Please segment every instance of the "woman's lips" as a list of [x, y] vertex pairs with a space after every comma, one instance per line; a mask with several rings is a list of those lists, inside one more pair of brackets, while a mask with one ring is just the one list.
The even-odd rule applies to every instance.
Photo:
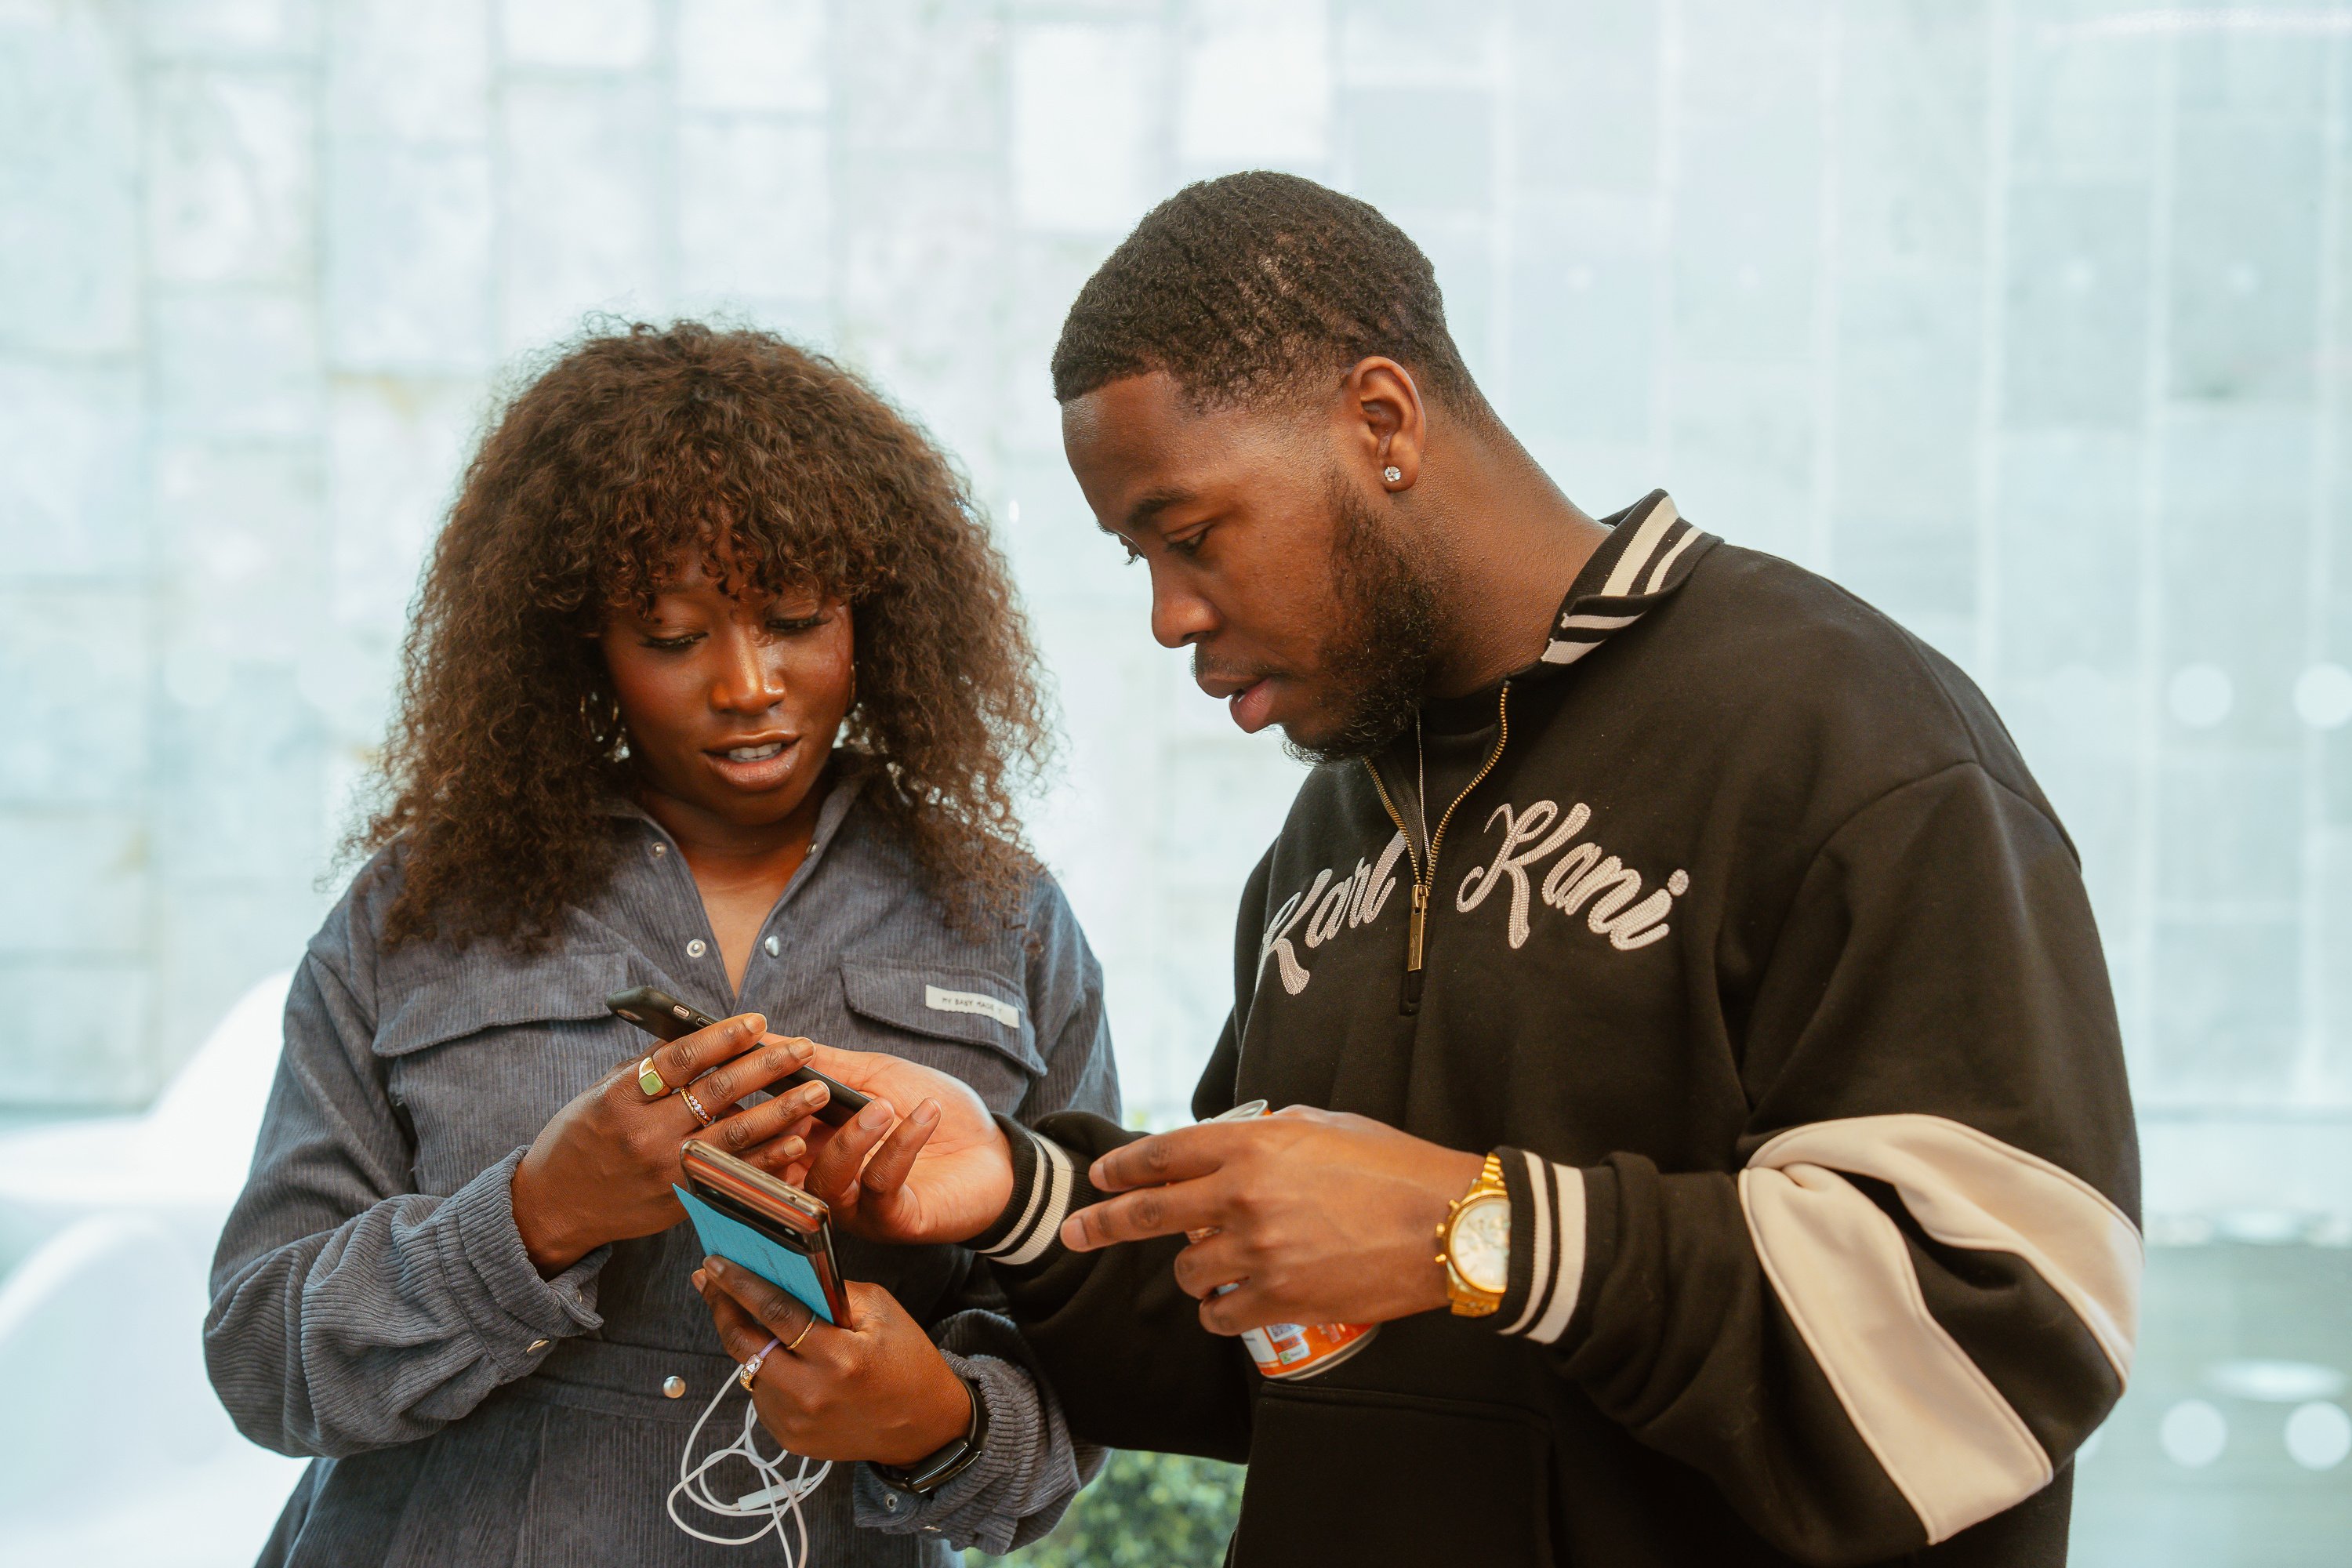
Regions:
[[1228, 699], [1229, 710], [1234, 721], [1243, 731], [1255, 734], [1269, 722], [1273, 700], [1273, 677], [1260, 679]]
[[780, 787], [796, 770], [799, 737], [747, 746], [708, 751], [703, 753], [714, 771], [730, 786], [755, 794]]

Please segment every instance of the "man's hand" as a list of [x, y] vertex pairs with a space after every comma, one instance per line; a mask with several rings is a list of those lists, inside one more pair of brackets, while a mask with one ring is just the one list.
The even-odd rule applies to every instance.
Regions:
[[[1152, 1237], [1214, 1229], [1178, 1255], [1174, 1275], [1182, 1289], [1202, 1300], [1201, 1321], [1211, 1331], [1229, 1335], [1273, 1322], [1379, 1322], [1447, 1305], [1444, 1272], [1436, 1259], [1435, 1228], [1479, 1174], [1484, 1156], [1444, 1148], [1356, 1115], [1295, 1107], [1256, 1121], [1204, 1123], [1128, 1143], [1094, 1162], [1089, 1176], [1098, 1189], [1121, 1194], [1072, 1214], [1061, 1228], [1065, 1244], [1079, 1251]], [[1238, 1288], [1222, 1296], [1211, 1293], [1226, 1283]]]
[[[812, 1064], [816, 1069], [870, 1096], [873, 1102], [849, 1123], [836, 1130], [812, 1121], [801, 1129], [814, 1152], [798, 1184], [826, 1202], [836, 1223], [856, 1235], [897, 1244], [961, 1242], [988, 1228], [1002, 1215], [1012, 1195], [1012, 1158], [1006, 1139], [976, 1093], [961, 1080], [896, 1057], [819, 1046]], [[893, 1128], [894, 1106], [913, 1110]]]

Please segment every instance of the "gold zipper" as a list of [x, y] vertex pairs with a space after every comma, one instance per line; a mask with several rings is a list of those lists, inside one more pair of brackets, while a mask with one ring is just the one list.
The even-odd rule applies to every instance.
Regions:
[[1507, 742], [1507, 700], [1509, 681], [1503, 682], [1498, 700], [1498, 735], [1496, 744], [1480, 769], [1445, 809], [1430, 840], [1428, 862], [1424, 868], [1412, 836], [1392, 802], [1371, 758], [1364, 761], [1382, 805], [1404, 842], [1412, 875], [1409, 909], [1405, 973], [1401, 1012], [1407, 1015], [1416, 1014], [1423, 988], [1425, 921], [1444, 837], [1454, 812], [1494, 768]]

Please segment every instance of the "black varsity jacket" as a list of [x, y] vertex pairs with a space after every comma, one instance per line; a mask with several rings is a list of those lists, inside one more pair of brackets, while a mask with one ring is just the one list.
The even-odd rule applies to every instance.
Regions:
[[[1412, 788], [1412, 752], [1314, 771], [1242, 899], [1232, 1015], [1193, 1101], [1203, 1117], [1253, 1098], [1360, 1112], [1454, 1149], [1501, 1152], [1512, 1207], [1511, 1289], [1491, 1318], [1433, 1313], [1387, 1324], [1364, 1352], [1303, 1384], [1263, 1381], [1235, 1342], [1205, 1333], [1169, 1268], [1178, 1239], [1073, 1256], [1055, 1239], [1095, 1153], [1133, 1135], [1095, 1117], [1046, 1118], [1040, 1138], [1009, 1123], [1020, 1181], [1006, 1215], [981, 1239], [1078, 1434], [1101, 1443], [1249, 1460], [1234, 1562], [1579, 1563], [1602, 1568], [1760, 1563], [2063, 1563], [2074, 1451], [2119, 1397], [2132, 1361], [2140, 1264], [2136, 1142], [2109, 984], [2073, 847], [1981, 693], [1938, 654], [1826, 580], [1694, 530], [1660, 491], [1621, 515], [1573, 587], [1543, 658], [1489, 692], [1492, 756], [1430, 851], [1394, 802]], [[1430, 887], [1418, 1000], [1404, 976], [1413, 883]], [[1430, 824], [1448, 804], [1431, 778]]]

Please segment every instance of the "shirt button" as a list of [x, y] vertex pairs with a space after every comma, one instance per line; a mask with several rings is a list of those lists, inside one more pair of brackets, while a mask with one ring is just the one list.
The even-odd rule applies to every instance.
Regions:
[[692, 939], [685, 945], [688, 957], [698, 959], [708, 952], [707, 944], [702, 939]]
[[673, 1374], [666, 1377], [661, 1385], [662, 1391], [665, 1396], [671, 1399], [682, 1398], [687, 1390], [686, 1381], [680, 1376]]
[[777, 936], [771, 934], [764, 939], [763, 946], [767, 953], [772, 956], [778, 956], [781, 952], [781, 942]]
[[528, 1353], [536, 1353], [548, 1348], [550, 1341], [543, 1338], [533, 1341], [528, 1348]]
[[899, 1510], [900, 1500], [896, 1492], [886, 1492], [883, 1499], [884, 1507], [887, 1512], [895, 1513]]

